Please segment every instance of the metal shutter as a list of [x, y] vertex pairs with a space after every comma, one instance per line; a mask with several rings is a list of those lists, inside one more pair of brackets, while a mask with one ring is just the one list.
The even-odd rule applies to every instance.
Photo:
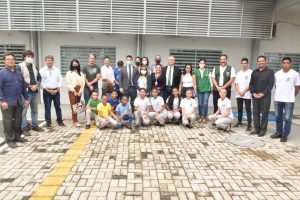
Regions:
[[283, 53], [267, 52], [263, 54], [266, 56], [267, 60], [267, 66], [274, 70], [274, 72], [275, 72], [281, 69], [281, 67], [282, 59], [285, 57], [290, 57], [292, 60], [292, 65], [293, 69], [299, 72], [300, 72], [300, 54], [292, 53]]
[[15, 54], [16, 58], [16, 64], [18, 64], [22, 62], [23, 62], [23, 55], [22, 57], [24, 50], [25, 52], [25, 45], [10, 45], [6, 44], [2, 45], [0, 43], [0, 66], [1, 68], [4, 67], [3, 56], [6, 52], [11, 52]]
[[176, 61], [176, 65], [183, 69], [186, 64], [192, 64], [193, 68], [197, 66], [200, 59], [201, 58], [205, 58], [207, 62], [207, 68], [212, 69], [216, 66], [220, 65], [219, 64], [219, 58], [222, 53], [222, 51], [220, 50], [208, 50], [190, 49], [170, 49], [170, 55], [172, 55], [175, 57]]
[[79, 60], [81, 67], [81, 68], [87, 64], [88, 60], [88, 56], [90, 53], [94, 53], [97, 57], [97, 62], [99, 66], [103, 66], [103, 59], [106, 55], [110, 57], [112, 67], [114, 67], [116, 62], [116, 48], [114, 47], [94, 47], [74, 46], [62, 46], [60, 47], [61, 65], [61, 71], [64, 76], [68, 70], [69, 72], [70, 62], [71, 60], [75, 58]]
[[9, 24], [10, 24], [8, 20], [9, 20], [8, 14], [9, 14], [7, 7], [7, 2], [5, 1], [0, 1], [0, 30], [10, 30]]

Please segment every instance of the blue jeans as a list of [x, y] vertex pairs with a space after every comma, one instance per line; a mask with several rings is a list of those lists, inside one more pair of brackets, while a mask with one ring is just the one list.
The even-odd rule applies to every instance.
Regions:
[[210, 94], [210, 92], [200, 92], [202, 93], [198, 93], [198, 99], [199, 109], [198, 107], [199, 111], [199, 116], [202, 117], [206, 118], [208, 115], [208, 102]]
[[[293, 115], [294, 103], [286, 102], [281, 102], [275, 101], [274, 103], [275, 107], [276, 123], [276, 132], [282, 135], [287, 137], [290, 133], [291, 129], [292, 117]], [[285, 122], [283, 126], [283, 110], [285, 112], [284, 119], [285, 117]]]
[[[29, 101], [31, 112], [31, 118], [32, 128], [34, 128], [38, 127], [38, 100], [39, 94], [38, 92], [34, 93], [32, 92], [28, 92]], [[22, 114], [22, 120], [21, 129], [24, 130], [26, 129], [27, 125], [27, 120], [26, 116], [27, 114], [28, 108], [23, 107]]]
[[[132, 114], [127, 114], [129, 115], [125, 115], [121, 118], [125, 121], [128, 121], [126, 122], [130, 125], [132, 122], [134, 118]], [[117, 126], [118, 128], [122, 127], [122, 122], [123, 121], [119, 120]]]
[[52, 95], [48, 93], [44, 90], [43, 91], [43, 96], [45, 108], [45, 119], [47, 124], [51, 124], [51, 104], [53, 100], [54, 104], [54, 105], [57, 117], [57, 123], [62, 122], [62, 114], [60, 106], [60, 93], [58, 93], [54, 95]]
[[[89, 88], [85, 86], [84, 89], [84, 93], [83, 91], [84, 95], [84, 99], [86, 105], [87, 104], [91, 96], [92, 92]], [[93, 89], [94, 91], [98, 91], [99, 93], [98, 88], [98, 83], [93, 85]]]

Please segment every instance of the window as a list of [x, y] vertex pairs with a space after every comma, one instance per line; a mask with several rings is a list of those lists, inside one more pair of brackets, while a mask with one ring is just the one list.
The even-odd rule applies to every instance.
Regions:
[[25, 52], [25, 45], [4, 45], [6, 44], [2, 45], [0, 43], [0, 66], [1, 68], [4, 67], [3, 56], [6, 52], [11, 52], [15, 54], [16, 58], [16, 64], [18, 64], [23, 61], [23, 55], [22, 57], [24, 50]]
[[282, 53], [268, 52], [264, 54], [266, 56], [267, 60], [267, 66], [274, 70], [274, 72], [275, 72], [281, 69], [281, 67], [282, 59], [285, 57], [290, 57], [292, 60], [292, 65], [293, 69], [299, 72], [300, 68], [300, 54], [290, 53]]
[[220, 65], [219, 64], [219, 58], [222, 53], [222, 51], [218, 50], [209, 50], [181, 49], [170, 49], [170, 55], [173, 55], [176, 59], [176, 64], [182, 69], [184, 68], [185, 64], [192, 64], [193, 67], [196, 67], [198, 64], [200, 58], [205, 58], [207, 63], [207, 68], [212, 69], [216, 66]]
[[88, 47], [68, 46], [61, 46], [60, 50], [61, 58], [61, 71], [64, 76], [69, 69], [70, 65], [70, 61], [75, 58], [80, 62], [81, 68], [86, 65], [88, 60], [88, 56], [90, 53], [94, 53], [97, 57], [97, 62], [99, 66], [102, 66], [102, 61], [105, 56], [109, 56], [110, 58], [112, 67], [114, 67], [116, 62], [116, 48], [114, 47]]

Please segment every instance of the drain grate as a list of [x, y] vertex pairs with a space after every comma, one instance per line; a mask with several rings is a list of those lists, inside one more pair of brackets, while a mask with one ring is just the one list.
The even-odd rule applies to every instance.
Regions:
[[261, 147], [265, 145], [265, 142], [260, 140], [259, 139], [248, 136], [236, 135], [230, 135], [232, 136], [228, 136], [226, 139], [227, 142], [233, 144], [240, 146], [252, 148], [256, 148]]

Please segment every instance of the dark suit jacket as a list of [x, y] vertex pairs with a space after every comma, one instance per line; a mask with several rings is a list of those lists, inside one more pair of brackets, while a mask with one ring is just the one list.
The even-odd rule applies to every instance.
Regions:
[[155, 84], [156, 80], [155, 73], [152, 73], [151, 76], [152, 88], [159, 88], [161, 92], [162, 91], [163, 91], [166, 85], [166, 78], [164, 74], [162, 72], [161, 76], [158, 77], [157, 82], [157, 87]]
[[[152, 87], [151, 81], [151, 77], [148, 73], [146, 77], [147, 79], [147, 88], [145, 88], [148, 94], [149, 91], [150, 93], [150, 91]], [[135, 85], [138, 90], [141, 89], [138, 85], [138, 80], [141, 75], [139, 74], [138, 73], [135, 77], [134, 82]]]
[[[174, 65], [173, 75], [173, 79], [172, 88], [179, 88], [181, 77], [181, 73], [182, 75], [180, 68], [175, 66]], [[163, 69], [163, 73], [165, 76], [167, 81], [167, 76], [166, 71], [167, 73], [167, 67], [169, 66], [165, 66]]]
[[[124, 89], [122, 90], [128, 90], [130, 81], [129, 82], [129, 78], [127, 70], [127, 66], [124, 66], [121, 70], [119, 74], [119, 87], [122, 88]], [[135, 68], [137, 67], [131, 66], [132, 72], [132, 78], [131, 76], [132, 80], [132, 81], [134, 85], [134, 80], [136, 75], [138, 74], [138, 70]]]

